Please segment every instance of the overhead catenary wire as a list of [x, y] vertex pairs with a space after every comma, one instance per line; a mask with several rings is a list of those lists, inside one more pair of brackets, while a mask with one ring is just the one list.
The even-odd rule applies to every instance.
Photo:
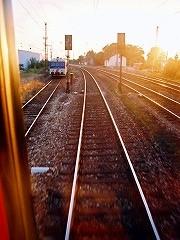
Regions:
[[[39, 4], [42, 10], [42, 12], [44, 15], [45, 19], [48, 19], [47, 18], [47, 16], [43, 7], [40, 1], [41, 0], [37, 0], [37, 1]], [[44, 19], [44, 21], [45, 23], [46, 21]]]
[[44, 22], [44, 20], [39, 14], [35, 7], [33, 6], [29, 0], [26, 0], [36, 14], [38, 16], [39, 20], [42, 20], [40, 21]]
[[18, 0], [18, 1], [23, 8], [33, 20], [42, 31], [44, 31], [44, 30], [39, 24], [29, 11], [28, 11], [20, 1], [21, 0]]
[[[32, 40], [30, 43], [29, 39], [30, 41], [32, 36], [30, 34], [23, 31], [25, 29], [21, 26], [17, 25], [16, 28], [17, 28], [16, 31], [24, 35], [28, 38], [28, 44], [26, 43], [25, 45], [27, 46], [28, 45], [32, 47], [41, 51], [41, 52], [44, 51], [42, 48], [38, 47], [39, 46], [35, 43], [32, 43]], [[20, 44], [19, 42], [20, 45], [24, 45], [22, 40]], [[22, 49], [22, 46], [21, 47]]]
[[[34, 16], [33, 18], [33, 15], [29, 9], [28, 10], [27, 6], [23, 5], [25, 4], [23, 3], [19, 0], [18, 1], [21, 6], [28, 14], [31, 18], [41, 30], [42, 31], [44, 32], [44, 30], [41, 25], [40, 23], [39, 25], [39, 20], [38, 22]], [[27, 2], [31, 7], [38, 17], [41, 23], [42, 22], [44, 24], [43, 22], [44, 20], [38, 13], [37, 11], [30, 2], [29, 0], [26, 0]], [[41, 50], [43, 49], [37, 46], [34, 45], [37, 45], [29, 42], [28, 45], [30, 46], [28, 47], [29, 49], [34, 48], [40, 50], [41, 52], [45, 50]], [[18, 33], [19, 31], [20, 33], [30, 37], [31, 40], [31, 36], [30, 36], [28, 32], [28, 34], [21, 30], [21, 31], [17, 29]], [[23, 27], [19, 26], [19, 27], [23, 29]], [[42, 8], [41, 4], [39, 3], [41, 7]]]
[[[16, 31], [17, 31], [27, 36], [27, 37], [30, 37], [30, 38], [33, 37], [30, 35], [29, 30], [27, 34], [26, 29], [23, 27], [19, 25], [16, 25], [15, 29], [16, 28]], [[42, 34], [40, 32], [39, 35], [40, 37], [42, 37]], [[37, 36], [37, 33], [36, 33]], [[20, 28], [18, 29], [18, 28]], [[20, 29], [20, 30], [19, 30]], [[25, 30], [25, 31], [24, 30]]]
[[159, 9], [165, 5], [169, 0], [165, 0], [164, 2], [157, 6], [154, 10], [155, 11]]
[[93, 25], [94, 25], [97, 13], [98, 6], [99, 2], [99, 0], [94, 0], [93, 3], [93, 4], [90, 15], [89, 26], [90, 32], [89, 30], [87, 37], [86, 35], [86, 40], [84, 42], [86, 47], [86, 49], [89, 43], [89, 39], [92, 34], [93, 29]]
[[94, 0], [93, 5], [93, 13], [94, 11], [92, 19], [92, 23], [93, 25], [96, 17], [99, 1], [100, 0], [97, 0], [97, 2]]

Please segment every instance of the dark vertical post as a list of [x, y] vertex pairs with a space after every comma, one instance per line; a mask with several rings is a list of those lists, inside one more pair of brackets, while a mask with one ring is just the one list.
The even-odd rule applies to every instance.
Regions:
[[122, 91], [122, 81], [121, 83], [122, 79], [122, 53], [120, 56], [120, 65], [119, 78], [118, 89], [121, 93]]
[[156, 36], [155, 47], [159, 46], [158, 45], [158, 41], [159, 33], [159, 26], [157, 26], [156, 29]]
[[66, 90], [66, 93], [70, 93], [70, 84], [69, 73], [67, 71], [67, 77], [66, 75], [67, 79]]
[[74, 82], [74, 75], [71, 71], [70, 76], [70, 82], [72, 86]]
[[45, 73], [47, 69], [48, 56], [48, 52], [47, 47], [48, 47], [47, 42], [48, 37], [47, 36], [47, 22], [45, 22], [45, 38], [44, 36], [45, 41], [44, 46], [45, 44]]
[[117, 47], [119, 54], [120, 62], [120, 66], [119, 79], [118, 88], [119, 92], [122, 92], [122, 57], [124, 56], [125, 46], [125, 33], [118, 33], [117, 38]]
[[70, 58], [69, 54], [69, 50], [67, 50], [67, 76], [66, 74], [67, 79], [66, 92], [66, 93], [70, 93], [70, 85], [69, 72], [69, 56]]
[[72, 50], [72, 35], [65, 35], [65, 50], [67, 50], [67, 85], [66, 92], [69, 93], [70, 91], [69, 86], [70, 86], [69, 71], [69, 56], [70, 58], [69, 54], [69, 50]]

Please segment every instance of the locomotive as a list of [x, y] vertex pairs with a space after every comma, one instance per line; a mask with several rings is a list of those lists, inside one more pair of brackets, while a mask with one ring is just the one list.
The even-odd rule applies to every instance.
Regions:
[[52, 77], [59, 76], [66, 76], [67, 72], [67, 61], [68, 60], [64, 59], [58, 57], [53, 59], [50, 62], [50, 74]]

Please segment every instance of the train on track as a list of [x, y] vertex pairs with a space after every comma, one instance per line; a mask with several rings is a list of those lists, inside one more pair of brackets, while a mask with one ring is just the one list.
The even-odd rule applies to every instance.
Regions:
[[49, 70], [50, 74], [52, 77], [61, 76], [66, 76], [67, 72], [67, 61], [68, 60], [64, 59], [58, 57], [53, 59], [50, 62]]

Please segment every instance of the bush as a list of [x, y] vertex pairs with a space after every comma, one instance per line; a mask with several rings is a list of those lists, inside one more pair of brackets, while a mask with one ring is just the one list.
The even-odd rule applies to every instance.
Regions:
[[34, 58], [32, 58], [30, 59], [30, 63], [28, 67], [29, 68], [34, 68], [39, 69], [45, 67], [45, 61], [44, 60], [38, 61]]
[[174, 59], [170, 58], [167, 63], [165, 67], [163, 72], [163, 76], [173, 78], [179, 78], [180, 76], [180, 61], [176, 58]]

